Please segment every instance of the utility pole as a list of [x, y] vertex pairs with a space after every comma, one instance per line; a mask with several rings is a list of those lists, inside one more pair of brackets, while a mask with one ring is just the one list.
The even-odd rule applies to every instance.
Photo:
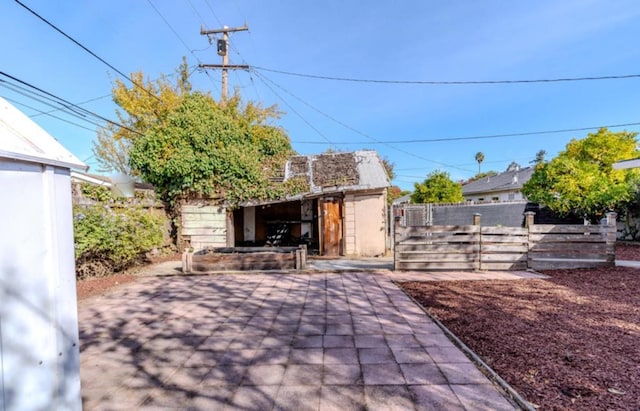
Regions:
[[[224, 26], [222, 29], [208, 30], [201, 28], [200, 34], [209, 36], [222, 33], [222, 39], [217, 39], [217, 52], [222, 58], [222, 65], [214, 64], [199, 64], [199, 67], [207, 69], [211, 68], [216, 69], [222, 69], [222, 93], [221, 100], [223, 103], [226, 101], [228, 93], [228, 69], [236, 69], [249, 70], [249, 65], [228, 65], [228, 41], [230, 32], [248, 31], [248, 27], [245, 22], [245, 25], [241, 27], [231, 28]], [[211, 37], [209, 37], [210, 41], [211, 43]]]

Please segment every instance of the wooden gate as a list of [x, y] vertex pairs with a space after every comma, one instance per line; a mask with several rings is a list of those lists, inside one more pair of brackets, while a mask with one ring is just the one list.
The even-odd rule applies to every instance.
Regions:
[[328, 256], [339, 256], [342, 252], [342, 205], [342, 200], [339, 198], [325, 198], [320, 201], [322, 221], [322, 231], [321, 254]]
[[533, 213], [526, 212], [527, 227], [483, 227], [479, 225], [479, 215], [474, 216], [477, 220], [475, 225], [443, 226], [404, 226], [396, 223], [395, 230], [394, 268], [400, 270], [512, 270], [539, 269], [582, 268], [602, 266], [611, 266], [615, 264], [615, 246], [616, 236], [615, 213], [610, 213], [605, 224], [592, 226], [584, 225], [533, 225]]

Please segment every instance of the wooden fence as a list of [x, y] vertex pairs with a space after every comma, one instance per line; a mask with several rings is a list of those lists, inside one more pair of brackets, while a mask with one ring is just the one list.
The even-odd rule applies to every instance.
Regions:
[[615, 265], [615, 244], [616, 236], [615, 213], [609, 213], [605, 224], [595, 226], [583, 225], [533, 225], [533, 212], [527, 212], [526, 217], [526, 227], [484, 227], [480, 225], [480, 214], [474, 215], [474, 224], [455, 226], [404, 226], [397, 223], [395, 229], [394, 269], [399, 270], [506, 270], [580, 268]]

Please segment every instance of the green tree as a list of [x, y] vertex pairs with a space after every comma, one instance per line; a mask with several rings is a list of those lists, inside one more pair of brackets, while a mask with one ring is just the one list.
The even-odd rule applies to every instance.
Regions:
[[478, 164], [478, 174], [482, 173], [481, 172], [481, 163], [484, 161], [485, 157], [483, 153], [481, 152], [477, 152], [475, 156], [475, 159]]
[[183, 97], [191, 93], [192, 86], [189, 80], [188, 67], [185, 58], [174, 75], [175, 85], [165, 74], [155, 81], [145, 80], [143, 72], [132, 73], [130, 77], [141, 87], [134, 85], [129, 87], [122, 81], [117, 79], [112, 89], [113, 99], [118, 106], [116, 113], [119, 125], [110, 122], [103, 128], [98, 131], [97, 139], [92, 143], [92, 150], [98, 162], [101, 171], [116, 172], [132, 175], [129, 165], [129, 152], [134, 141], [150, 129], [165, 121], [169, 113], [181, 104]]
[[638, 170], [614, 170], [611, 165], [620, 160], [634, 158], [639, 156], [636, 139], [637, 133], [631, 132], [612, 132], [603, 127], [596, 133], [591, 133], [585, 138], [580, 140], [572, 139], [557, 157], [548, 162], [538, 164], [531, 178], [523, 187], [522, 192], [531, 201], [546, 205], [552, 210], [562, 215], [575, 214], [594, 222], [608, 211], [624, 212], [627, 204], [633, 197], [636, 190], [638, 175]]
[[415, 183], [414, 186], [415, 189], [411, 197], [411, 203], [454, 203], [464, 201], [461, 184], [455, 182], [450, 179], [449, 173], [443, 171], [435, 170], [427, 175], [423, 183]]
[[171, 202], [179, 198], [192, 197], [221, 197], [232, 207], [242, 200], [274, 198], [283, 195], [287, 187], [270, 182], [270, 178], [283, 168], [285, 161], [292, 153], [289, 139], [282, 129], [267, 123], [275, 114], [273, 109], [262, 109], [259, 105], [249, 104], [243, 106], [237, 96], [227, 101], [224, 106], [218, 105], [210, 95], [194, 92], [183, 97], [180, 104], [168, 112], [166, 118], [150, 127], [143, 136], [136, 136], [130, 152], [130, 166], [146, 181], [154, 185], [162, 198]]

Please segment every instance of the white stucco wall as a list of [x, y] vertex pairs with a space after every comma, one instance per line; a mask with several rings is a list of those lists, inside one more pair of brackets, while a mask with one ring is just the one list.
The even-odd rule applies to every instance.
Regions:
[[3, 219], [0, 234], [0, 373], [0, 410], [39, 410], [48, 409], [81, 410], [79, 364], [79, 347], [73, 237], [70, 172], [68, 168], [49, 166], [0, 158], [0, 188], [2, 192], [0, 215]]
[[372, 193], [363, 193], [347, 194], [345, 197], [345, 218], [344, 241], [346, 255], [363, 256], [375, 256], [384, 255], [386, 250], [386, 200], [384, 192], [374, 192]]
[[[503, 191], [490, 193], [467, 195], [464, 196], [466, 201], [483, 202], [488, 202], [497, 201], [501, 202], [525, 200], [525, 198], [519, 190], [509, 190], [507, 191]], [[498, 199], [494, 201], [494, 197], [498, 197]], [[509, 196], [512, 195], [512, 197]]]

